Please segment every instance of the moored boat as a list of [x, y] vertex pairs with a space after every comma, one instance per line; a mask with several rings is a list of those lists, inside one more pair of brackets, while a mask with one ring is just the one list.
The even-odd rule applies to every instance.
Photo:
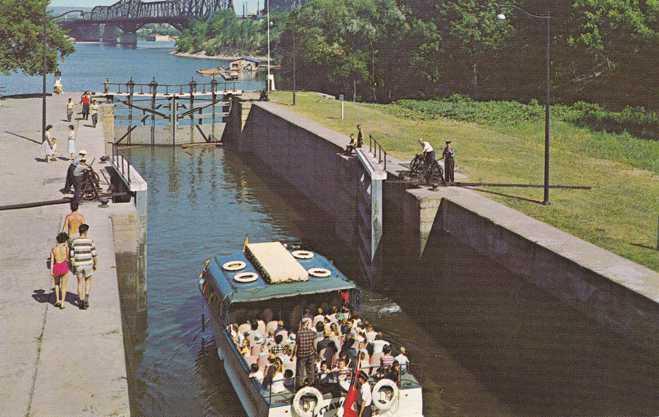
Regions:
[[[248, 417], [330, 417], [343, 415], [343, 406], [356, 366], [367, 373], [373, 397], [373, 415], [396, 417], [422, 417], [422, 387], [412, 372], [409, 362], [402, 364], [390, 357], [394, 347], [358, 315], [359, 289], [326, 258], [317, 253], [289, 248], [279, 242], [245, 244], [242, 252], [210, 258], [204, 264], [199, 279], [199, 287], [208, 309], [219, 357], [223, 360], [224, 368]], [[312, 386], [295, 379], [295, 337], [301, 321], [314, 324], [317, 339], [318, 375]], [[363, 364], [366, 357], [383, 358], [378, 365]]]

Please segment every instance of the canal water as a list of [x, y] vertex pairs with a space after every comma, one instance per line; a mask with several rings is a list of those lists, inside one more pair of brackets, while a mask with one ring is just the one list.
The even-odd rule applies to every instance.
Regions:
[[[406, 344], [412, 361], [423, 369], [425, 417], [502, 415], [659, 415], [659, 351], [644, 352], [611, 333], [600, 330], [596, 324], [461, 244], [452, 236], [436, 235], [422, 258], [410, 264], [396, 258], [396, 241], [387, 246], [384, 293], [365, 293], [364, 313], [393, 340]], [[124, 151], [149, 184], [148, 260], [146, 274], [148, 283], [146, 296], [123, 290], [122, 304], [133, 415], [153, 416], [243, 416], [243, 411], [216, 355], [212, 334], [202, 324], [203, 311], [195, 283], [202, 261], [209, 256], [233, 252], [248, 235], [251, 241], [300, 238], [306, 247], [329, 255], [344, 272], [359, 281], [357, 262], [351, 249], [337, 244], [330, 225], [321, 212], [262, 167], [221, 148], [172, 149], [168, 148], [131, 148]], [[94, 44], [76, 44], [77, 51], [62, 63], [63, 85], [68, 92], [101, 88], [104, 79], [148, 81], [154, 76], [162, 83], [187, 83], [198, 69], [219, 65], [219, 61], [178, 58], [169, 54], [172, 44], [140, 43], [136, 49]], [[14, 74], [0, 79], [8, 94], [40, 92], [40, 78]], [[119, 260], [117, 269], [124, 280], [121, 286], [133, 288], [144, 272], [130, 270], [134, 260]], [[247, 81], [240, 89], [262, 89], [263, 81]]]

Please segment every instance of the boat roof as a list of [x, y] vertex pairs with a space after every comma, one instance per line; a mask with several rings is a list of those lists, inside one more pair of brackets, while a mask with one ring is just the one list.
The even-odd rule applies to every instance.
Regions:
[[[241, 251], [227, 256], [217, 256], [213, 258], [208, 267], [208, 278], [214, 280], [221, 294], [221, 298], [226, 300], [230, 303], [254, 302], [305, 295], [328, 293], [336, 291], [353, 289], [357, 286], [342, 273], [325, 257], [316, 253], [311, 259], [296, 259], [285, 249], [287, 255], [305, 272], [312, 268], [324, 268], [331, 272], [330, 277], [320, 278], [311, 276], [305, 281], [293, 281], [274, 283], [270, 283], [264, 279], [256, 265], [249, 259], [252, 258]], [[256, 272], [258, 276], [254, 282], [246, 283], [239, 283], [234, 280], [235, 275], [244, 272]], [[226, 262], [241, 261], [245, 263], [246, 267], [238, 271], [229, 271], [221, 268]]]

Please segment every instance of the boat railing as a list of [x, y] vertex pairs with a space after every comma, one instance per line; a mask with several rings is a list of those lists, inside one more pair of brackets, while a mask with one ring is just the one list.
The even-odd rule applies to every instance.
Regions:
[[[295, 387], [296, 381], [295, 377], [283, 378], [275, 379], [267, 384], [259, 384], [257, 380], [252, 379], [252, 383], [261, 390], [267, 390], [267, 401], [268, 405], [277, 404], [289, 404], [291, 399], [295, 396], [295, 391], [290, 390], [288, 387]], [[418, 384], [421, 380], [422, 366], [413, 366], [407, 363], [407, 366], [401, 368], [401, 383], [406, 375], [411, 375], [415, 384]], [[359, 368], [365, 371], [370, 375], [368, 381], [372, 388], [377, 382], [383, 378], [377, 376], [375, 372], [368, 372], [382, 367], [378, 364]], [[336, 377], [338, 380], [339, 375], [348, 375], [352, 378], [354, 374], [354, 369], [350, 368], [344, 371], [340, 371], [336, 370], [331, 372], [337, 374]], [[274, 392], [273, 393], [272, 388], [276, 383], [284, 386], [287, 390]], [[336, 385], [341, 387], [341, 384], [337, 382]], [[345, 388], [341, 390], [345, 394]]]

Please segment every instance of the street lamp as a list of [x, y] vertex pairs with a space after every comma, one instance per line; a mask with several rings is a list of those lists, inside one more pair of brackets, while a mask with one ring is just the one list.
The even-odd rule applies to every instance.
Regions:
[[[534, 19], [544, 21], [546, 25], [546, 87], [545, 110], [545, 145], [544, 168], [544, 192], [543, 205], [550, 205], [549, 196], [549, 170], [550, 148], [550, 76], [551, 72], [550, 45], [550, 35], [551, 17], [549, 9], [546, 15], [539, 15], [533, 14], [522, 8], [514, 4], [508, 5], [522, 12], [527, 16]], [[496, 17], [501, 21], [506, 20], [506, 15], [500, 12]]]
[[270, 34], [270, 0], [266, 0], [266, 4], [267, 26], [267, 92], [270, 93], [271, 87], [270, 88], [271, 67]]
[[42, 73], [42, 144], [45, 140], [46, 116], [46, 93], [47, 61], [48, 39], [48, 23], [53, 20], [60, 18], [72, 13], [84, 13], [84, 10], [71, 10], [57, 16], [52, 17], [48, 17], [47, 8], [45, 11], [43, 26], [43, 53], [42, 60], [43, 58], [42, 66], [43, 64]]

